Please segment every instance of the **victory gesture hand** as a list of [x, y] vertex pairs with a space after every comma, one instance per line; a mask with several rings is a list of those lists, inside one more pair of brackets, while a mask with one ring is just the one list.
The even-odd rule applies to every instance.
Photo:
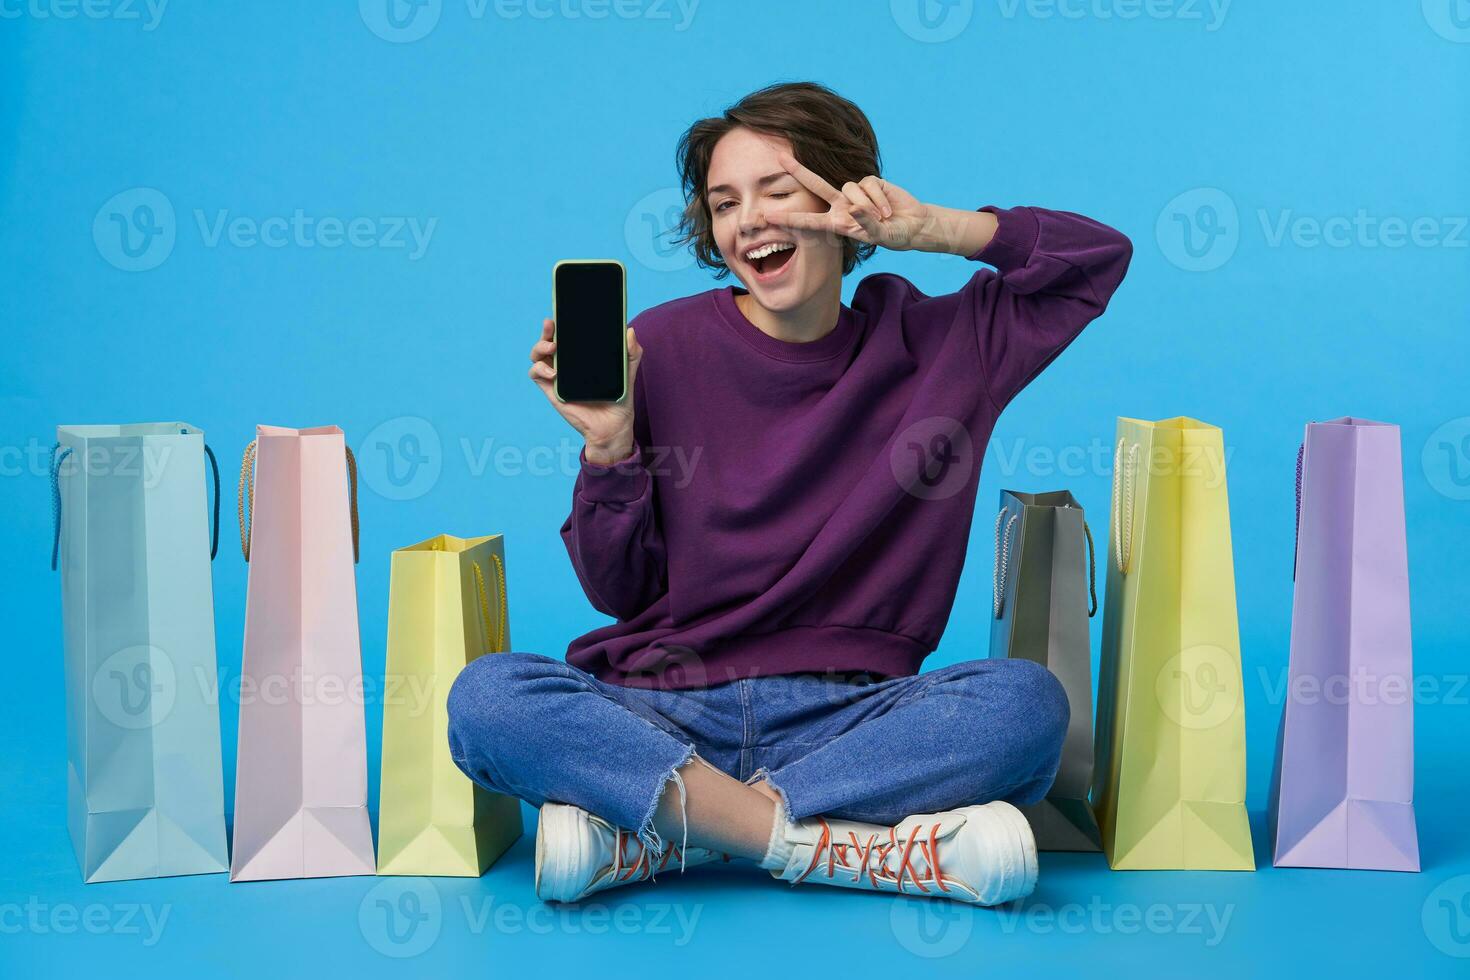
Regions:
[[779, 158], [782, 165], [805, 188], [828, 203], [831, 208], [826, 212], [767, 212], [764, 217], [772, 225], [800, 230], [825, 232], [897, 250], [930, 247], [924, 242], [932, 219], [930, 209], [898, 185], [876, 176], [868, 176], [857, 182], [847, 182], [840, 191], [819, 175], [800, 163], [788, 152], [783, 151]]

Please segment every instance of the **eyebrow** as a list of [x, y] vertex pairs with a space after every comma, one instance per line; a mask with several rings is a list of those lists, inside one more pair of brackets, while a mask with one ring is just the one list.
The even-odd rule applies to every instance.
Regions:
[[[789, 172], [783, 170], [766, 175], [757, 181], [757, 186], [764, 187], [782, 178], [792, 176]], [[706, 197], [712, 196], [721, 193], [732, 193], [734, 188], [727, 184], [723, 184], [707, 188]]]

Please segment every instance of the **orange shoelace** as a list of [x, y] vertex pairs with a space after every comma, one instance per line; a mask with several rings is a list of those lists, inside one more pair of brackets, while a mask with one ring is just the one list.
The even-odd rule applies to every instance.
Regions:
[[[928, 840], [921, 839], [919, 827], [903, 842], [899, 841], [895, 828], [889, 828], [889, 841], [880, 842], [877, 834], [871, 834], [865, 844], [849, 831], [849, 843], [832, 841], [830, 828], [825, 819], [819, 818], [821, 832], [808, 867], [793, 883], [802, 882], [822, 864], [825, 856], [826, 877], [833, 878], [838, 870], [853, 874], [853, 881], [859, 881], [866, 872], [871, 885], [876, 888], [882, 883], [893, 885], [902, 894], [906, 877], [921, 893], [928, 894], [927, 882], [946, 894], [950, 890], [940, 870], [937, 850], [940, 825], [936, 823], [931, 826]], [[927, 865], [927, 872], [920, 874], [911, 862], [915, 845]], [[896, 851], [899, 859], [897, 871], [889, 871], [887, 858]], [[849, 859], [855, 855], [855, 863]]]
[[[656, 862], [649, 856], [653, 853], [635, 834], [618, 828], [614, 852], [613, 874], [615, 879], [622, 882], [645, 880], [677, 863], [683, 864], [684, 851], [678, 844], [671, 844]], [[725, 853], [721, 860], [728, 862], [731, 858]]]

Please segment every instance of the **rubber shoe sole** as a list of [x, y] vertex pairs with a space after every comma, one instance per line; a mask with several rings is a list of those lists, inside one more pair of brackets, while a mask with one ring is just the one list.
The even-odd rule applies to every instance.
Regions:
[[1012, 874], [1002, 890], [1002, 896], [989, 904], [997, 904], [1029, 896], [1036, 887], [1039, 870], [1037, 852], [1034, 835], [1029, 823], [1018, 808], [1004, 801], [996, 801], [987, 806], [1005, 826], [1013, 841], [1021, 860], [1012, 870]]
[[999, 905], [1031, 894], [1037, 882], [1038, 866], [1034, 835], [1023, 814], [1014, 806], [1002, 800], [988, 804], [961, 808], [966, 815], [966, 829], [981, 835], [989, 863], [995, 870], [994, 876], [976, 896], [973, 902], [986, 906]]
[[[590, 859], [588, 844], [589, 832], [584, 811], [578, 807], [547, 802], [540, 808], [535, 853], [535, 893], [540, 900], [548, 902], [572, 902], [580, 898], [588, 883], [574, 880], [571, 875], [580, 870], [585, 874], [585, 868]], [[548, 846], [548, 841], [555, 841], [554, 845]]]

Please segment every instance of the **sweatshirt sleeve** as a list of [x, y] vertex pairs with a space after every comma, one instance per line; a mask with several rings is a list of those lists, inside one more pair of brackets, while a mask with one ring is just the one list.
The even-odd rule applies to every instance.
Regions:
[[666, 561], [664, 544], [657, 524], [653, 481], [645, 463], [642, 446], [636, 440], [627, 459], [605, 466], [588, 462], [584, 448], [579, 456], [580, 469], [575, 481], [571, 512], [560, 531], [574, 569], [591, 604], [600, 611], [621, 620], [632, 619], [666, 590]]
[[981, 359], [993, 405], [999, 411], [1069, 345], [1087, 324], [1102, 313], [1126, 273], [1132, 254], [1132, 244], [1124, 234], [1081, 215], [1026, 207], [1007, 209], [981, 208], [997, 216], [999, 229], [987, 247], [969, 257], [994, 266], [999, 275], [979, 274], [968, 285]]

